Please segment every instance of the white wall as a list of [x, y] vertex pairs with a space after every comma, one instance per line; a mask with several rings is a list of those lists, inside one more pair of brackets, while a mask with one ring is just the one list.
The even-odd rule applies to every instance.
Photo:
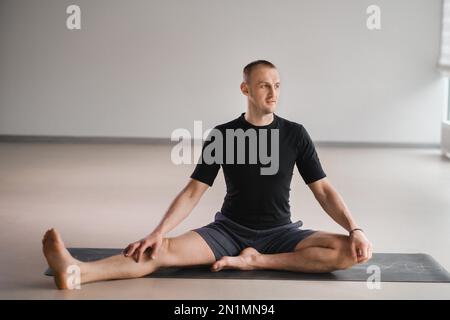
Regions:
[[[178, 0], [142, 1], [80, 0], [63, 1], [1, 0], [0, 5], [0, 134], [23, 135], [146, 137], [168, 137], [175, 128], [183, 127], [193, 130], [193, 120], [203, 120], [205, 128], [233, 119], [246, 109], [245, 100], [239, 90], [242, 66], [253, 60], [263, 58], [275, 62], [281, 72], [282, 88], [278, 114], [304, 124], [316, 141], [340, 141], [438, 143], [440, 139], [440, 125], [445, 102], [445, 82], [434, 68], [438, 59], [441, 0], [291, 0], [287, 1], [259, 0]], [[66, 6], [77, 3], [82, 9], [82, 29], [77, 31], [66, 30]], [[382, 30], [370, 32], [366, 27], [366, 9], [371, 3], [381, 6]]]

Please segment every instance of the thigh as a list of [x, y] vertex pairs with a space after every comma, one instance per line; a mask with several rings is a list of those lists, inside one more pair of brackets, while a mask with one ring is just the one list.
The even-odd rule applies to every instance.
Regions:
[[296, 245], [301, 242], [315, 234], [316, 232], [315, 230], [294, 228], [284, 228], [273, 232], [255, 241], [253, 245], [255, 249], [262, 253], [267, 254], [271, 254], [291, 252], [295, 249]]
[[177, 237], [167, 238], [164, 239], [161, 257], [161, 266], [165, 267], [172, 266], [189, 266], [211, 264], [216, 260], [210, 247], [200, 235], [193, 231], [189, 231]]
[[346, 235], [334, 233], [323, 231], [316, 231], [315, 233], [308, 237], [298, 242], [294, 250], [295, 251], [310, 247], [319, 247], [337, 249], [349, 249], [350, 247], [349, 237]]
[[218, 260], [224, 256], [237, 256], [244, 248], [248, 246], [248, 241], [234, 226], [221, 221], [215, 221], [205, 226], [194, 230], [202, 238], [212, 251], [215, 259]]

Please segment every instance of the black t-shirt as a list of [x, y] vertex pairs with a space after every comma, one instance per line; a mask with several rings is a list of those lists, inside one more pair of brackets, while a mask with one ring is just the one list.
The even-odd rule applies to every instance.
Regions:
[[[223, 162], [209, 164], [211, 160], [204, 161], [205, 147], [217, 140], [210, 136], [203, 145], [202, 156], [196, 166], [191, 178], [212, 186], [221, 165], [223, 170], [227, 191], [221, 210], [226, 217], [249, 228], [258, 229], [270, 228], [292, 222], [291, 217], [289, 199], [291, 182], [295, 164], [306, 185], [326, 177], [321, 165], [314, 144], [305, 128], [300, 124], [282, 118], [274, 114], [274, 119], [271, 124], [264, 126], [254, 126], [246, 120], [243, 112], [240, 117], [225, 124], [219, 125], [214, 128], [220, 131], [223, 137]], [[258, 153], [260, 149], [260, 140], [265, 141], [267, 145], [266, 155], [275, 156], [271, 149], [271, 129], [278, 129], [279, 141], [279, 152], [278, 171], [274, 174], [265, 175], [261, 173], [261, 168], [266, 168], [271, 166], [266, 160], [261, 163], [259, 155], [256, 163], [249, 161], [249, 139], [246, 139], [245, 148], [245, 165], [237, 162], [237, 143], [235, 138], [234, 155], [235, 159], [232, 163], [226, 158], [227, 129], [242, 129], [244, 133], [249, 129], [257, 133]], [[261, 135], [262, 130], [266, 132], [267, 138]], [[211, 155], [217, 155], [213, 151]]]

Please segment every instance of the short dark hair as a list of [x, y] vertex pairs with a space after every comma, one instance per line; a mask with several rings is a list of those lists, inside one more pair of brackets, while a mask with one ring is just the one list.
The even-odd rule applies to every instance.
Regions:
[[252, 70], [256, 68], [257, 66], [261, 65], [276, 69], [276, 66], [272, 63], [266, 60], [256, 60], [246, 65], [243, 70], [243, 75], [244, 81], [246, 81], [247, 82], [250, 76]]

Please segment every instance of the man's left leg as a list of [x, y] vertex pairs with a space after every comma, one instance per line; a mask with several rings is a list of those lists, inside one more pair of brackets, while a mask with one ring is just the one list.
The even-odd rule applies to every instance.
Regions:
[[349, 236], [322, 231], [318, 231], [298, 243], [293, 252], [272, 254], [261, 254], [255, 249], [250, 247], [243, 250], [239, 256], [231, 257], [227, 256], [222, 258], [213, 264], [212, 271], [219, 271], [223, 269], [239, 269], [244, 270], [267, 269], [286, 270], [290, 271], [314, 273], [323, 273], [338, 270], [346, 269], [356, 264], [357, 260], [352, 257]]

